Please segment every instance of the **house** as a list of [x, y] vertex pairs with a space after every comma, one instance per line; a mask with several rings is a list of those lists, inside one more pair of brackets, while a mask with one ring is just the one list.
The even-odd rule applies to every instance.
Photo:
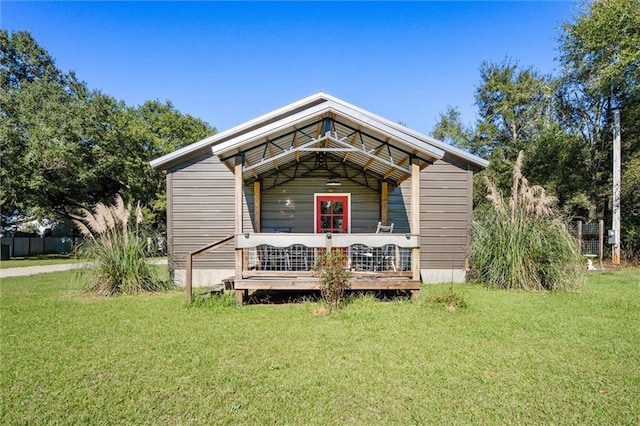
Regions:
[[488, 166], [487, 161], [329, 95], [321, 92], [185, 147], [151, 162], [154, 168], [166, 171], [167, 195], [167, 232], [169, 264], [172, 278], [176, 284], [186, 286], [189, 299], [192, 285], [212, 285], [227, 279], [233, 283], [239, 302], [251, 290], [317, 289], [319, 281], [309, 271], [318, 253], [331, 248], [342, 248], [348, 259], [352, 289], [398, 289], [418, 292], [421, 283], [464, 281], [465, 261], [469, 254], [472, 213], [472, 173]]

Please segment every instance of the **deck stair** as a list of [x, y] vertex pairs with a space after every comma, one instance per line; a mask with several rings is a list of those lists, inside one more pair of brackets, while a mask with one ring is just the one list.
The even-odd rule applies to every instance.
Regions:
[[216, 294], [221, 294], [223, 293], [225, 289], [225, 285], [221, 283], [220, 283], [213, 285], [209, 290], [203, 293], [200, 293], [201, 296], [208, 296]]
[[236, 277], [232, 276], [222, 280], [222, 285], [224, 286], [224, 290], [231, 291], [235, 289], [234, 282], [235, 284], [235, 278]]

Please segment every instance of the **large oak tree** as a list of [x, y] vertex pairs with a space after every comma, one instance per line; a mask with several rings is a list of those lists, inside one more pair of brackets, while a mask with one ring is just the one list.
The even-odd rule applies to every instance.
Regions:
[[178, 112], [170, 102], [149, 101], [138, 107], [131, 107], [106, 94], [90, 89], [71, 72], [65, 73], [56, 68], [54, 60], [27, 32], [10, 33], [0, 30], [0, 139], [2, 154], [2, 166], [0, 170], [0, 196], [3, 220], [11, 216], [34, 217], [67, 217], [79, 208], [93, 205], [100, 201], [109, 202], [118, 192], [126, 198], [139, 200], [148, 206], [157, 226], [163, 226], [165, 193], [163, 174], [152, 169], [149, 165], [150, 160], [212, 134], [216, 130], [201, 120]]

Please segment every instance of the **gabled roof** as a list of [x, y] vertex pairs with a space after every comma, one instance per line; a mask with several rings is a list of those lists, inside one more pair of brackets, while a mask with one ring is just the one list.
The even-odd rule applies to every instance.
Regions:
[[410, 176], [408, 168], [411, 161], [417, 161], [422, 168], [441, 158], [477, 170], [488, 166], [488, 161], [360, 108], [324, 93], [320, 92], [237, 126], [170, 153], [151, 162], [152, 168], [167, 169], [182, 163], [211, 149], [213, 154], [218, 156], [232, 171], [236, 156], [241, 155], [244, 160], [243, 175], [245, 179], [258, 179], [262, 175], [280, 167], [285, 164], [299, 163], [310, 156], [329, 155], [391, 182], [398, 183]]

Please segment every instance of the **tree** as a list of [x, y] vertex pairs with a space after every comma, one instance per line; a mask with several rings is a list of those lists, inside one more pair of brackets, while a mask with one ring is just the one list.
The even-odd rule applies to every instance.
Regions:
[[573, 22], [564, 23], [560, 39], [561, 60], [566, 74], [585, 85], [587, 93], [596, 93], [620, 106], [630, 98], [637, 98], [640, 94], [640, 12], [640, 0], [601, 0], [584, 3], [582, 9]]
[[481, 136], [493, 149], [502, 151], [505, 158], [514, 161], [520, 150], [526, 150], [528, 143], [536, 137], [545, 126], [549, 124], [552, 111], [552, 97], [554, 89], [554, 81], [549, 77], [541, 75], [531, 68], [520, 68], [517, 64], [507, 61], [501, 64], [483, 63], [480, 68], [482, 83], [476, 92], [476, 103], [479, 109], [480, 121], [478, 131]]
[[[532, 68], [522, 68], [508, 60], [501, 64], [483, 63], [480, 68], [481, 83], [476, 92], [476, 103], [479, 109], [479, 116], [475, 128], [467, 128], [460, 123], [458, 111], [450, 107], [434, 128], [434, 135], [445, 140], [459, 140], [456, 145], [490, 160], [490, 165], [482, 174], [489, 176], [502, 193], [509, 188], [510, 174], [517, 151], [524, 150], [527, 160], [522, 169], [533, 184], [543, 186], [558, 199], [559, 206], [569, 218], [610, 220], [612, 176], [612, 110], [621, 107], [622, 139], [622, 244], [629, 257], [640, 258], [640, 177], [637, 171], [640, 160], [640, 0], [600, 0], [586, 2], [571, 22], [564, 23], [559, 41], [562, 75], [555, 77], [541, 75]], [[475, 198], [476, 202], [487, 208], [485, 199]]]
[[[31, 213], [54, 213], [63, 214], [65, 206], [79, 205], [88, 200], [84, 196], [88, 188], [96, 188], [97, 182], [87, 164], [93, 164], [87, 149], [90, 139], [83, 134], [83, 120], [88, 94], [84, 86], [69, 75], [65, 76], [53, 70], [50, 61], [39, 61], [46, 69], [38, 69], [25, 59], [30, 52], [20, 52], [14, 56], [22, 58], [18, 65], [27, 63], [26, 71], [2, 67], [2, 73], [4, 82], [1, 107], [4, 119], [0, 125], [3, 157], [1, 196], [10, 210], [27, 211]], [[14, 37], [23, 42], [28, 37]], [[23, 43], [29, 47], [33, 44]]]
[[453, 146], [470, 151], [477, 155], [482, 155], [482, 152], [478, 152], [478, 147], [474, 146], [473, 130], [464, 125], [461, 120], [461, 115], [459, 111], [456, 107], [448, 106], [446, 112], [439, 115], [438, 121], [431, 132], [434, 138], [441, 140]]
[[[465, 132], [474, 136], [468, 144], [474, 152], [490, 159], [490, 164], [485, 173], [495, 182], [499, 189], [503, 191], [510, 187], [510, 174], [519, 151], [526, 152], [526, 157], [538, 162], [539, 158], [529, 154], [534, 151], [542, 152], [539, 145], [542, 137], [557, 137], [556, 130], [553, 126], [553, 96], [556, 85], [556, 81], [550, 77], [541, 75], [531, 67], [523, 68], [516, 63], [506, 61], [500, 64], [484, 63], [479, 67], [482, 81], [475, 94], [476, 102], [479, 109], [479, 118], [474, 132]], [[547, 171], [538, 174], [525, 165], [525, 169], [534, 180], [538, 178], [546, 180], [550, 177]], [[555, 158], [545, 158], [549, 170], [556, 170], [551, 165], [555, 163]], [[475, 187], [480, 187], [478, 177]], [[547, 182], [535, 182], [542, 185]], [[475, 200], [485, 202], [482, 198]]]
[[573, 21], [564, 24], [560, 39], [560, 59], [564, 69], [564, 87], [563, 124], [574, 132], [581, 140], [587, 153], [590, 186], [594, 189], [592, 196], [601, 207], [601, 212], [608, 221], [608, 209], [611, 193], [612, 108], [621, 108], [621, 118], [623, 139], [622, 166], [623, 191], [621, 200], [623, 215], [622, 243], [630, 256], [640, 257], [640, 215], [637, 208], [637, 194], [635, 190], [638, 175], [634, 172], [640, 152], [640, 0], [602, 0], [585, 4]]
[[156, 100], [146, 102], [138, 108], [128, 110], [125, 119], [123, 137], [127, 144], [136, 148], [139, 152], [129, 158], [127, 182], [125, 193], [133, 198], [141, 201], [144, 205], [149, 207], [149, 212], [153, 217], [152, 221], [156, 228], [162, 228], [166, 222], [166, 198], [165, 177], [164, 173], [153, 169], [149, 165], [149, 161], [163, 155], [202, 139], [215, 133], [216, 129], [201, 120], [190, 115], [184, 115], [177, 110], [169, 100], [163, 103]]
[[21, 31], [10, 34], [7, 30], [2, 29], [0, 32], [0, 86], [5, 90], [9, 88], [19, 88], [23, 83], [32, 82], [36, 80], [45, 78], [62, 84], [67, 77], [60, 72], [55, 66], [54, 61], [47, 51], [40, 47], [28, 32]]
[[165, 194], [163, 174], [150, 168], [149, 160], [196, 141], [216, 131], [206, 123], [192, 116], [180, 114], [170, 102], [149, 101], [137, 108], [130, 107], [112, 97], [98, 91], [91, 90], [72, 73], [64, 73], [58, 69], [50, 55], [26, 32], [9, 33], [4, 29], [0, 33], [0, 80], [2, 87], [0, 94], [0, 131], [2, 155], [2, 167], [0, 171], [0, 198], [3, 202], [3, 219], [14, 214], [69, 218], [74, 211], [101, 202], [110, 202], [118, 192], [128, 199], [138, 199], [150, 207], [154, 227], [162, 227]]

